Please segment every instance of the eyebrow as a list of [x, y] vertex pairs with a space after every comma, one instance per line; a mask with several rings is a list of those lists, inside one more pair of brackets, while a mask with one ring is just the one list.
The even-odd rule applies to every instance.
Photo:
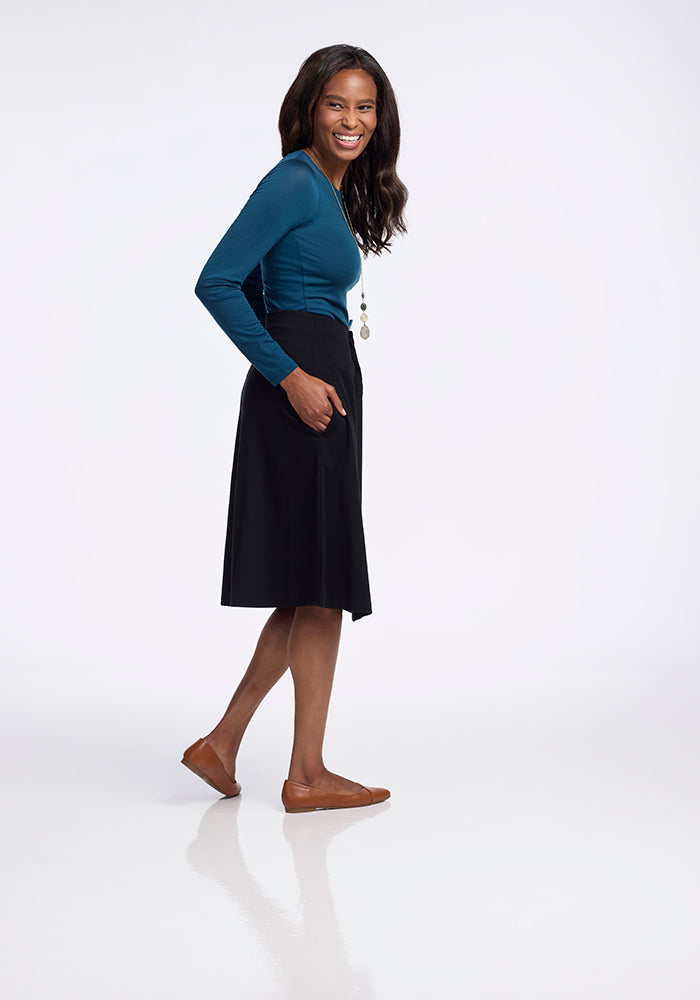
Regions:
[[[346, 99], [339, 95], [329, 94], [324, 95], [324, 99], [333, 99], [345, 102]], [[367, 98], [362, 100], [357, 101], [358, 104], [370, 104], [375, 105], [375, 100]]]

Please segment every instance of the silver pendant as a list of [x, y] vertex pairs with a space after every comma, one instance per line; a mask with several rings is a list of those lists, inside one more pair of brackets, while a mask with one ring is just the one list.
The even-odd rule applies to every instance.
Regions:
[[360, 331], [360, 337], [365, 340], [369, 338], [370, 334], [370, 330], [366, 324], [362, 324]]

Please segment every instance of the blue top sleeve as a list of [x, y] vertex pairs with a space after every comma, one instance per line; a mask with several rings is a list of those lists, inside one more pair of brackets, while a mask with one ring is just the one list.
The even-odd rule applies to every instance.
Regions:
[[271, 384], [276, 385], [298, 366], [262, 326], [262, 301], [258, 266], [265, 255], [291, 230], [308, 224], [316, 217], [319, 205], [319, 189], [312, 173], [304, 163], [291, 159], [281, 161], [260, 183], [208, 259], [195, 286], [195, 293], [216, 321], [249, 361]]

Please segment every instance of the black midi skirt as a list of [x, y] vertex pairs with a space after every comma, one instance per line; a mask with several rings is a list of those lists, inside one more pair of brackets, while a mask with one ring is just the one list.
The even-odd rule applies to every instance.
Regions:
[[361, 506], [362, 472], [362, 376], [351, 331], [332, 317], [301, 311], [277, 311], [267, 315], [266, 325], [270, 334], [303, 370], [335, 386], [347, 416], [335, 410], [325, 431], [317, 432], [304, 423], [292, 407], [282, 386], [273, 386], [251, 365], [242, 389], [235, 443], [225, 546], [221, 604], [228, 606], [263, 607], [291, 607], [310, 605], [348, 610], [354, 621], [372, 613]]

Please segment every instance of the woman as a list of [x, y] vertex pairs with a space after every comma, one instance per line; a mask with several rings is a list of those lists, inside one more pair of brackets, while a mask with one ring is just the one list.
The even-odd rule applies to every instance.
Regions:
[[[221, 604], [232, 606], [273, 607], [248, 668], [218, 726], [183, 753], [183, 763], [225, 796], [237, 796], [236, 757], [245, 729], [263, 698], [290, 666], [295, 692], [294, 740], [288, 777], [283, 784], [282, 802], [288, 812], [369, 805], [389, 798], [388, 789], [367, 787], [329, 771], [323, 763], [322, 748], [344, 609], [356, 620], [372, 613], [361, 511], [362, 377], [348, 321], [346, 294], [362, 275], [360, 252], [380, 254], [405, 227], [403, 211], [408, 193], [396, 174], [400, 132], [396, 99], [385, 73], [368, 52], [350, 45], [334, 45], [313, 53], [302, 66], [283, 103], [279, 120], [283, 158], [262, 180], [205, 265], [194, 291], [251, 364], [242, 390], [235, 446], [225, 549]], [[362, 283], [362, 336], [369, 335]]]

